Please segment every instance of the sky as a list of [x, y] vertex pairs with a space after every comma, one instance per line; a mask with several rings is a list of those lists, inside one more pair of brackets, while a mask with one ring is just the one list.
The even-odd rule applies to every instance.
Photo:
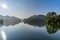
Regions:
[[0, 6], [3, 4], [7, 6], [6, 8], [0, 7], [0, 15], [7, 16], [7, 15], [10, 16], [14, 16], [20, 18], [24, 18], [29, 17], [33, 15], [40, 15], [38, 14], [42, 15], [46, 15], [48, 12], [52, 12], [53, 11], [57, 13], [58, 14], [60, 14], [60, 0], [0, 0]]

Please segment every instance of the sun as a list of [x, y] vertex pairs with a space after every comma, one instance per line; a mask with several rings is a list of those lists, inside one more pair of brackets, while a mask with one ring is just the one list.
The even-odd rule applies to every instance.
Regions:
[[6, 9], [7, 7], [7, 5], [5, 4], [1, 4], [1, 7]]

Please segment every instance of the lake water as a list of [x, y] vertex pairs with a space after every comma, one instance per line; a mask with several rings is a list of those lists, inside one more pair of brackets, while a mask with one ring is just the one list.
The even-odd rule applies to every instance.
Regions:
[[[47, 32], [47, 29], [45, 25], [43, 26], [37, 26], [26, 24], [25, 25], [22, 21], [21, 23], [14, 25], [5, 26], [7, 25], [1, 25], [0, 30], [0, 40], [3, 40], [1, 39], [5, 40], [60, 40], [60, 33], [59, 28], [56, 32], [52, 33]], [[5, 36], [5, 39], [4, 38]]]

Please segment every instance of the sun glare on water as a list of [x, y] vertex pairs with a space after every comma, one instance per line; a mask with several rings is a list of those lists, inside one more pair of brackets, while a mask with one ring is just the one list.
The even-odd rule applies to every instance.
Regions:
[[2, 40], [6, 40], [6, 35], [4, 31], [2, 31], [1, 30]]

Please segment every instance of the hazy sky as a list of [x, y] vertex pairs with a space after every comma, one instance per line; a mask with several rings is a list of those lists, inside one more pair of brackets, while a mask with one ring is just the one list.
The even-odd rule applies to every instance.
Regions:
[[1, 4], [3, 4], [7, 6], [7, 8], [4, 8], [0, 7], [0, 12], [0, 14], [6, 16], [4, 15], [15, 16], [21, 18], [29, 17], [29, 16], [41, 14], [46, 15], [47, 12], [54, 11], [59, 14], [60, 12], [60, 0], [0, 0], [0, 5], [1, 7]]

